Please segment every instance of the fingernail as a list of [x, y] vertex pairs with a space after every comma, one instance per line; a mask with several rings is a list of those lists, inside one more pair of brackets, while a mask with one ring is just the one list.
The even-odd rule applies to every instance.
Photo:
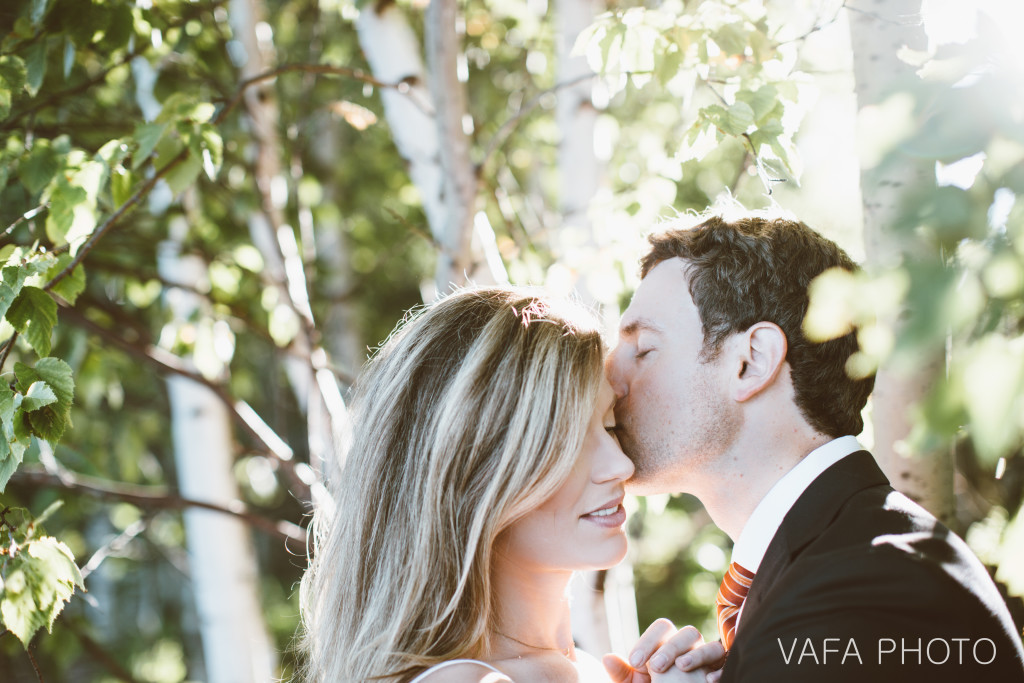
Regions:
[[663, 672], [669, 667], [669, 661], [664, 655], [658, 654], [650, 660], [650, 668], [657, 672]]
[[693, 663], [692, 657], [688, 655], [684, 655], [679, 658], [676, 662], [679, 667], [685, 671], [689, 670]]
[[639, 668], [643, 663], [645, 658], [643, 653], [639, 651], [636, 651], [631, 654], [629, 659], [630, 665], [634, 668]]

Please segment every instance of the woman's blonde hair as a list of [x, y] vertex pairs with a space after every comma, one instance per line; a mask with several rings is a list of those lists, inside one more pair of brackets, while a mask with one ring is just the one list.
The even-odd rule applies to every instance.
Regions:
[[377, 353], [359, 380], [353, 402], [354, 433], [340, 476], [330, 483], [334, 505], [314, 512], [314, 555], [301, 587], [305, 681], [322, 683], [374, 680], [403, 681], [437, 662], [485, 653], [495, 617], [490, 573], [495, 539], [512, 522], [544, 502], [566, 479], [579, 453], [595, 405], [602, 374], [603, 344], [594, 318], [574, 304], [553, 301], [523, 288], [479, 288], [461, 290], [406, 318]]

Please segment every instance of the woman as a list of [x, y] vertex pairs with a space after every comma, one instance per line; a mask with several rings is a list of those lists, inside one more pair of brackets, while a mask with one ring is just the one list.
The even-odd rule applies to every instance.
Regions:
[[306, 679], [318, 683], [379, 680], [400, 683], [437, 683], [471, 681], [608, 681], [599, 662], [573, 649], [567, 589], [573, 570], [608, 568], [625, 555], [623, 485], [634, 469], [614, 439], [613, 394], [602, 373], [603, 346], [595, 321], [583, 310], [517, 289], [483, 288], [459, 291], [405, 320], [378, 352], [359, 381], [353, 404], [354, 434], [342, 472], [331, 482], [334, 506], [317, 509], [315, 557], [302, 583]]

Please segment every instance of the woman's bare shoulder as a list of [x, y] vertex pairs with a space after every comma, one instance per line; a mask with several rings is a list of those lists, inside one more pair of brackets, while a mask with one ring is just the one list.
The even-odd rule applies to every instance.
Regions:
[[513, 683], [511, 678], [478, 661], [468, 660], [448, 663], [427, 671], [419, 678], [415, 679], [417, 683]]

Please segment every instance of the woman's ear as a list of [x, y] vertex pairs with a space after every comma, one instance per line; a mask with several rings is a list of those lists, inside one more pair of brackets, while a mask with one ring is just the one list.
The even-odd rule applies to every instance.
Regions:
[[737, 351], [739, 355], [737, 374], [734, 380], [734, 399], [740, 403], [755, 396], [775, 381], [786, 358], [788, 346], [786, 335], [777, 324], [769, 322], [759, 322], [737, 336]]

